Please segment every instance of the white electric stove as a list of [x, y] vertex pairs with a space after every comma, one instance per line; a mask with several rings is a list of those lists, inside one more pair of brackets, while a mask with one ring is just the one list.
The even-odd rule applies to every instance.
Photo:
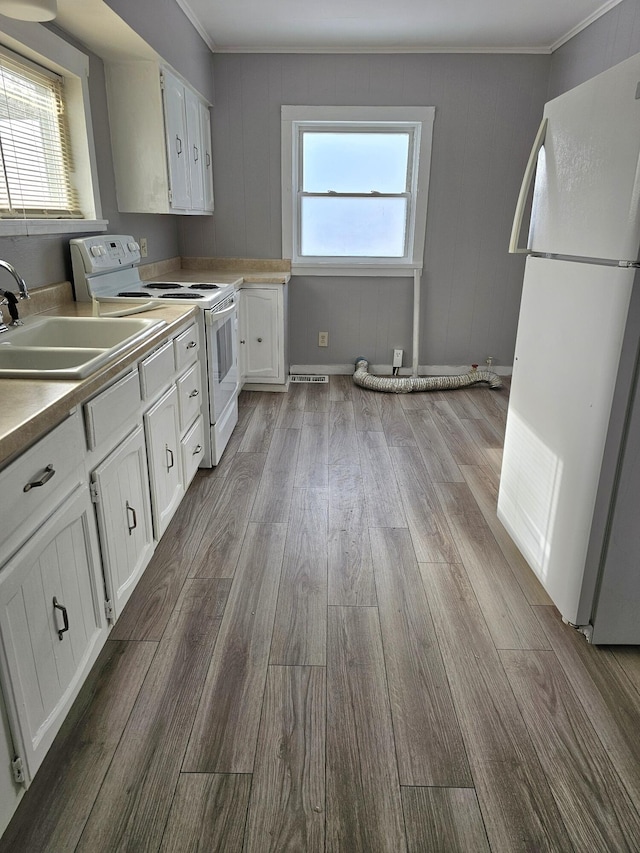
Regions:
[[70, 240], [70, 245], [76, 301], [94, 300], [101, 305], [101, 314], [140, 313], [174, 301], [182, 301], [199, 308], [198, 319], [202, 339], [205, 343], [202, 362], [203, 386], [207, 391], [202, 402], [202, 412], [210, 427], [205, 436], [205, 449], [200, 467], [216, 466], [238, 419], [237, 397], [239, 390], [239, 380], [237, 356], [237, 297], [234, 284], [221, 282], [143, 281], [139, 276], [140, 247], [133, 237], [126, 235], [104, 235]]

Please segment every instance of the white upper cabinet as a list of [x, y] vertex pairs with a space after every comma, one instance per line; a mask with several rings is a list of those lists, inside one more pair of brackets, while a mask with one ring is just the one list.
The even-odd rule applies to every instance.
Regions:
[[172, 208], [187, 210], [191, 208], [190, 176], [190, 148], [188, 136], [186, 117], [186, 92], [184, 86], [177, 79], [165, 72], [162, 76], [163, 80], [163, 98], [165, 131], [169, 172], [170, 204]]
[[208, 105], [200, 103], [200, 125], [203, 150], [204, 188], [204, 207], [207, 212], [213, 212], [214, 208], [213, 181], [212, 149], [211, 134], [211, 115]]
[[185, 89], [185, 107], [188, 145], [188, 158], [191, 206], [193, 209], [205, 210], [204, 185], [204, 164], [200, 114], [201, 102], [194, 93]]
[[213, 187], [209, 106], [199, 95], [169, 70], [151, 61], [112, 62], [106, 65], [110, 128], [114, 161], [118, 207], [121, 212], [198, 214], [212, 213], [213, 205]]

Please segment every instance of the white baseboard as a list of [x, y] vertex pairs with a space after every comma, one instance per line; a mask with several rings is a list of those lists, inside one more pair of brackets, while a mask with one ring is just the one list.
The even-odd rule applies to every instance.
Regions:
[[285, 384], [255, 383], [244, 383], [241, 390], [252, 391], [279, 392], [287, 392], [290, 384], [288, 376]]
[[[353, 375], [355, 368], [355, 362], [346, 364], [320, 365], [291, 365], [290, 374], [317, 374], [340, 375]], [[419, 375], [432, 376], [464, 374], [470, 370], [471, 365], [419, 365]], [[369, 373], [376, 375], [392, 375], [392, 366], [388, 364], [369, 364]], [[491, 370], [495, 373], [502, 376], [510, 376], [512, 372], [512, 366], [500, 366], [492, 365]], [[411, 368], [400, 368], [399, 376], [411, 376]], [[486, 369], [485, 365], [479, 364], [478, 369]]]

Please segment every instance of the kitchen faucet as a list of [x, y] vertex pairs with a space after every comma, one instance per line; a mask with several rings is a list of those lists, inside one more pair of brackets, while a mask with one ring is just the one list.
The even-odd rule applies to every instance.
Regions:
[[22, 299], [26, 299], [30, 298], [26, 284], [24, 280], [17, 272], [14, 266], [10, 263], [1, 259], [0, 260], [0, 267], [6, 269], [13, 277], [18, 285], [20, 297]]
[[[7, 304], [9, 308], [9, 312], [11, 316], [11, 326], [22, 325], [22, 321], [19, 318], [17, 307], [17, 298], [13, 292], [0, 290], [0, 295], [4, 297], [2, 304]], [[17, 272], [14, 266], [8, 262], [0, 259], [0, 268], [6, 269], [14, 278], [18, 286], [20, 299], [26, 299], [30, 298], [26, 284], [24, 280]], [[0, 333], [8, 331], [8, 327], [4, 322], [2, 316], [1, 307], [0, 310]]]

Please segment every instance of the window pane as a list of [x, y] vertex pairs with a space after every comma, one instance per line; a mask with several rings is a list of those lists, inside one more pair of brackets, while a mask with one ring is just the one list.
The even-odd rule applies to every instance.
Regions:
[[367, 193], [374, 191], [385, 193], [402, 193], [406, 191], [409, 144], [409, 133], [347, 132], [303, 132], [303, 191], [325, 193], [331, 191], [346, 193]]
[[403, 257], [405, 252], [405, 239], [407, 202], [406, 198], [332, 198], [302, 197], [301, 256], [358, 257]]
[[20, 65], [9, 56], [0, 57], [0, 140], [2, 176], [0, 182], [0, 216], [10, 217], [22, 214], [52, 216], [74, 216], [78, 214], [76, 195], [70, 183], [71, 156], [65, 132], [63, 96], [61, 85], [56, 78]]

